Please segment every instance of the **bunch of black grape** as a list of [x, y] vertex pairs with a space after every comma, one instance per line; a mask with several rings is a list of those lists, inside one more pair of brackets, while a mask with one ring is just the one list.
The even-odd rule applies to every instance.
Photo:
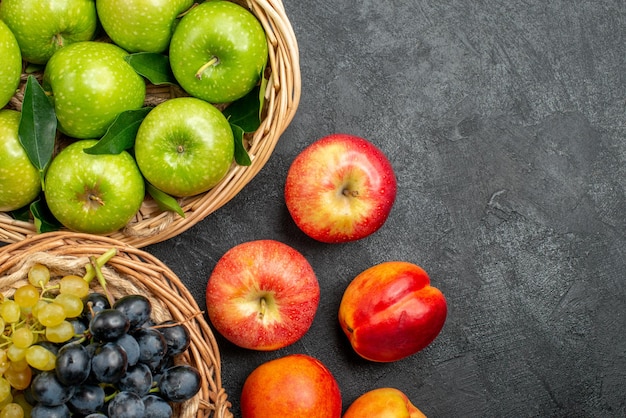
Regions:
[[128, 295], [120, 298], [111, 305], [104, 293], [92, 292], [85, 299], [83, 314], [73, 322], [76, 337], [62, 344], [41, 343], [55, 358], [54, 369], [37, 372], [33, 377], [30, 386], [25, 392], [27, 399], [34, 405], [31, 411], [31, 418], [80, 417], [98, 418], [141, 417], [159, 418], [172, 416], [171, 402], [182, 402], [193, 397], [200, 389], [201, 377], [197, 369], [186, 364], [175, 364], [173, 358], [187, 349], [190, 343], [189, 333], [184, 325], [170, 321], [156, 324], [151, 319], [152, 308], [149, 299], [142, 295]]

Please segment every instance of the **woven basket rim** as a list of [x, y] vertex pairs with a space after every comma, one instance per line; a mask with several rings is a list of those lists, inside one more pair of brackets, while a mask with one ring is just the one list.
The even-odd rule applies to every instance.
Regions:
[[179, 410], [177, 417], [232, 418], [230, 410], [231, 405], [221, 380], [221, 361], [216, 339], [196, 301], [174, 272], [155, 256], [116, 239], [66, 231], [58, 231], [31, 237], [0, 247], [0, 291], [6, 296], [11, 295], [15, 288], [27, 280], [25, 276], [28, 266], [38, 261], [50, 265], [57, 278], [64, 274], [74, 273], [88, 262], [90, 256], [98, 256], [112, 248], [116, 248], [118, 252], [106, 265], [107, 288], [117, 297], [131, 293], [139, 293], [148, 296], [153, 304], [153, 318], [174, 320], [184, 322], [190, 332], [192, 343], [187, 352], [180, 356], [180, 360], [196, 367], [202, 376], [202, 386], [200, 392], [192, 399], [176, 406]]
[[[265, 97], [264, 117], [260, 126], [255, 133], [247, 136], [248, 152], [252, 161], [250, 166], [240, 166], [234, 163], [230, 170], [220, 183], [207, 192], [196, 196], [177, 199], [185, 215], [181, 217], [173, 212], [160, 210], [154, 201], [147, 197], [139, 212], [124, 229], [106, 235], [139, 248], [167, 240], [187, 230], [232, 200], [256, 175], [265, 166], [281, 136], [293, 119], [299, 104], [301, 92], [301, 80], [298, 45], [295, 34], [281, 0], [229, 0], [248, 8], [258, 18], [266, 32], [269, 50], [268, 71], [269, 76]], [[0, 212], [0, 242], [13, 243], [38, 234], [34, 222], [18, 220], [4, 212]]]

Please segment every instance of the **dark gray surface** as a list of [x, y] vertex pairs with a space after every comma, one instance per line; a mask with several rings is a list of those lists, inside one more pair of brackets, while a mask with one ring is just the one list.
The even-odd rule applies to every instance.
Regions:
[[[166, 262], [186, 283], [204, 308], [204, 286], [217, 260], [229, 248], [244, 241], [266, 238], [284, 241], [302, 252], [316, 269], [322, 290], [321, 305], [310, 332], [299, 342], [278, 352], [260, 353], [239, 349], [220, 338], [223, 382], [238, 417], [240, 390], [247, 375], [262, 362], [290, 353], [305, 352], [322, 360], [336, 376], [343, 394], [344, 410], [361, 393], [385, 385], [401, 389], [430, 417], [613, 417], [626, 415], [626, 381], [625, 190], [626, 160], [625, 127], [626, 9], [623, 1], [533, 1], [513, 2], [452, 0], [391, 2], [331, 0], [300, 2], [287, 0], [285, 5], [298, 37], [303, 78], [301, 103], [296, 117], [263, 170], [234, 200], [182, 235], [145, 249]], [[347, 132], [368, 138], [386, 152], [396, 170], [399, 188], [396, 204], [385, 227], [366, 240], [343, 245], [318, 244], [300, 233], [288, 216], [282, 194], [287, 168], [298, 152], [315, 139], [334, 132]], [[357, 358], [339, 329], [336, 316], [342, 292], [355, 275], [374, 264], [397, 258], [422, 265], [449, 300], [449, 316], [442, 332], [432, 345], [410, 358], [392, 364], [374, 364]]]

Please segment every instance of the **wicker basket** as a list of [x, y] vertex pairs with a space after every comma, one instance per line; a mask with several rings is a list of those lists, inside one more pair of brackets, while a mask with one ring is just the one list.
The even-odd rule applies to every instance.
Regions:
[[[184, 322], [190, 331], [192, 342], [188, 350], [178, 359], [197, 368], [202, 376], [202, 387], [195, 397], [185, 402], [174, 405], [174, 417], [231, 418], [230, 403], [221, 383], [220, 355], [214, 335], [193, 297], [173, 272], [160, 261], [151, 255], [113, 238], [59, 231], [33, 236], [21, 241], [0, 247], [0, 292], [9, 297], [19, 285], [27, 283], [26, 275], [28, 269], [35, 261], [47, 265], [54, 276], [73, 273], [82, 275], [90, 257], [100, 255], [112, 248], [116, 248], [119, 252], [106, 265], [103, 270], [111, 294], [116, 298], [126, 294], [142, 294], [148, 296], [153, 306], [152, 318], [156, 321], [171, 319]], [[92, 289], [98, 288], [94, 279]]]
[[[223, 180], [211, 190], [201, 195], [178, 199], [179, 204], [185, 213], [185, 218], [168, 211], [161, 211], [153, 200], [147, 197], [135, 218], [123, 229], [108, 236], [139, 248], [171, 238], [188, 229], [228, 202], [248, 184], [265, 164], [273, 151], [279, 138], [293, 119], [299, 103], [301, 86], [298, 47], [294, 33], [281, 0], [241, 0], [235, 2], [249, 8], [260, 21], [266, 32], [269, 47], [268, 78], [262, 122], [258, 130], [247, 137], [246, 145], [252, 161], [250, 166], [239, 166], [234, 164]], [[36, 229], [33, 222], [18, 221], [6, 213], [0, 212], [0, 241], [12, 243], [36, 234]], [[179, 96], [183, 92], [178, 88], [172, 87], [147, 89], [147, 103]]]

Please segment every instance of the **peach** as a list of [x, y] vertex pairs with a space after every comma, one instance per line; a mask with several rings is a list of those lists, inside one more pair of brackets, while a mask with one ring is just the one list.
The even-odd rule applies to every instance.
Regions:
[[327, 367], [319, 360], [311, 356], [303, 354], [291, 354], [286, 356], [263, 363], [251, 372], [244, 383], [240, 400], [242, 418], [341, 418], [342, 402], [340, 390], [336, 380]]
[[362, 357], [371, 361], [382, 362], [396, 361], [416, 353], [431, 343], [441, 331], [447, 315], [447, 304], [443, 293], [438, 289], [430, 285], [429, 276], [422, 268], [412, 263], [400, 261], [389, 261], [371, 267], [356, 276], [346, 289], [340, 303], [338, 318], [342, 329], [348, 338], [354, 350]]
[[427, 417], [416, 407], [411, 402], [405, 394], [405, 393], [395, 388], [385, 387], [372, 390], [363, 394], [354, 401], [346, 411], [343, 418], [425, 418]]

